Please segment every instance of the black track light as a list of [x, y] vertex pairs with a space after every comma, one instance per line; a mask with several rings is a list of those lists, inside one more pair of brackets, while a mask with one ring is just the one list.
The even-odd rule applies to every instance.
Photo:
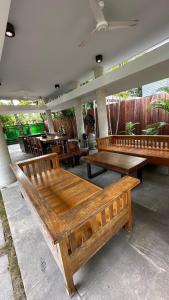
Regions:
[[60, 84], [55, 84], [55, 88], [58, 89], [60, 88]]
[[103, 61], [103, 57], [100, 53], [99, 55], [96, 55], [95, 60], [96, 58], [96, 63], [101, 63]]
[[13, 38], [15, 35], [15, 31], [14, 27], [11, 23], [7, 23], [6, 31], [5, 35], [10, 38]]

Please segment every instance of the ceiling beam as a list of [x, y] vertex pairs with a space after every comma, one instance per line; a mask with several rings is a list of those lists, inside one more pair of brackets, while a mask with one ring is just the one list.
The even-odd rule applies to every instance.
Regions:
[[71, 101], [75, 99], [81, 99], [90, 101], [95, 99], [95, 93], [97, 89], [104, 88], [107, 96], [113, 94], [132, 88], [158, 80], [169, 77], [169, 67], [168, 69], [169, 61], [169, 43], [162, 46], [148, 53], [147, 53], [126, 65], [114, 71], [105, 74], [95, 79], [89, 83], [74, 90], [52, 101], [47, 104], [48, 108], [52, 109], [56, 109], [57, 106], [60, 106], [64, 103]]
[[19, 114], [24, 113], [28, 114], [37, 113], [43, 113], [47, 110], [47, 106], [45, 105], [39, 107], [34, 105], [22, 106], [23, 105], [18, 106], [20, 105], [0, 105], [0, 115], [9, 114]]

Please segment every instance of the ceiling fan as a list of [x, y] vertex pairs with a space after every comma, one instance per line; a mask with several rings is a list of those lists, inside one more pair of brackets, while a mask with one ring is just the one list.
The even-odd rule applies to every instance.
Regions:
[[[91, 31], [91, 35], [89, 37], [95, 33], [98, 32], [103, 32], [110, 31], [123, 28], [127, 28], [136, 26], [138, 22], [138, 20], [119, 21], [112, 21], [108, 22], [105, 17], [103, 11], [105, 4], [104, 6], [104, 1], [94, 0], [89, 0], [89, 3], [94, 17], [96, 21], [96, 27]], [[82, 41], [79, 45], [79, 47], [83, 47], [86, 45], [87, 41]]]

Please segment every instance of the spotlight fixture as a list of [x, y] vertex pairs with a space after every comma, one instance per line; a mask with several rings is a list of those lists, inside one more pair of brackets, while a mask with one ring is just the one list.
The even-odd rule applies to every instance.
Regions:
[[6, 31], [5, 35], [10, 38], [13, 38], [15, 35], [15, 31], [14, 27], [11, 23], [7, 23]]
[[60, 88], [60, 84], [55, 84], [55, 88], [58, 89]]
[[103, 57], [100, 53], [99, 55], [96, 55], [95, 60], [96, 58], [96, 63], [101, 63], [103, 61]]
[[0, 87], [2, 85], [1, 81], [0, 83]]

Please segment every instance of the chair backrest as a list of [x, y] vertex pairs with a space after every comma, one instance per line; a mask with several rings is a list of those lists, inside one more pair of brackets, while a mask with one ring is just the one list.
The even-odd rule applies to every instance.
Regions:
[[51, 152], [53, 153], [57, 153], [59, 155], [63, 154], [63, 147], [60, 145], [58, 144], [56, 144], [51, 147]]
[[67, 147], [69, 152], [70, 151], [71, 152], [77, 151], [81, 150], [79, 148], [79, 146], [77, 142], [68, 142]]

